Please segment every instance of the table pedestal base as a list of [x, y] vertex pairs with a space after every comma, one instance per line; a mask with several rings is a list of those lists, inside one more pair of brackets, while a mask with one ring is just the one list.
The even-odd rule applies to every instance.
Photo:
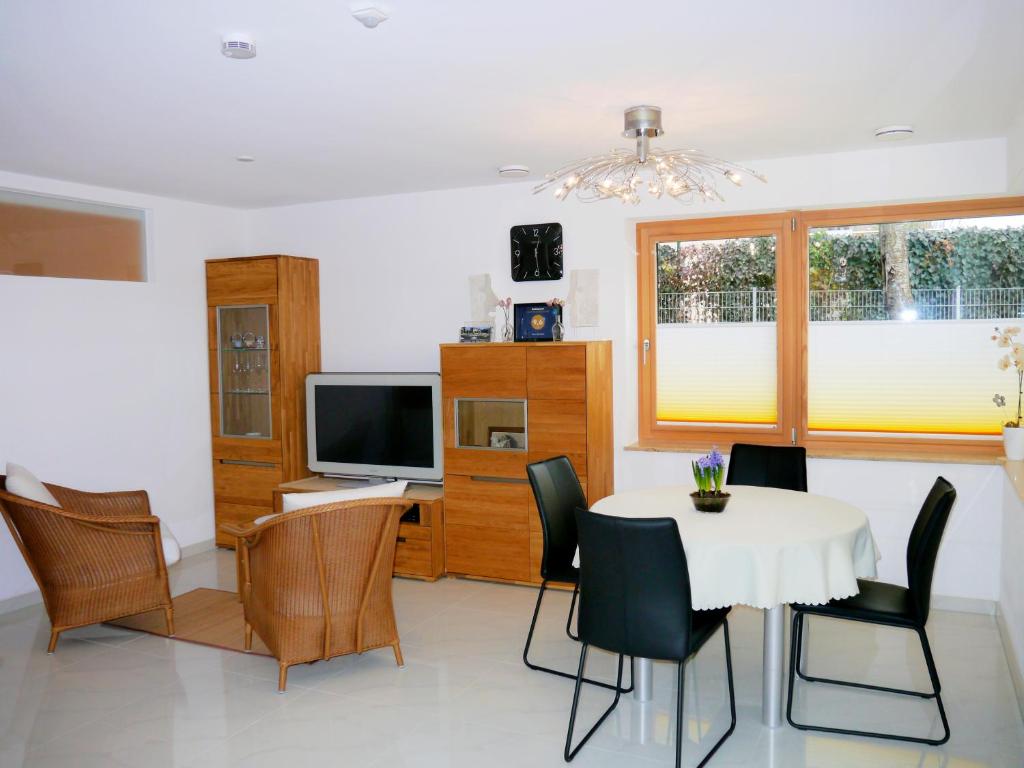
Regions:
[[784, 652], [784, 628], [785, 606], [780, 604], [764, 611], [763, 664], [762, 699], [762, 723], [769, 728], [778, 728], [782, 723], [783, 664]]
[[636, 657], [633, 661], [633, 668], [632, 672], [633, 676], [634, 686], [633, 696], [635, 701], [640, 702], [647, 702], [651, 701], [653, 694], [653, 661], [650, 659]]
[[[762, 688], [762, 723], [769, 728], [779, 728], [782, 723], [784, 634], [785, 605], [778, 605], [764, 611], [763, 673]], [[653, 694], [653, 663], [651, 659], [636, 657], [633, 661], [634, 700], [638, 702], [650, 702]]]

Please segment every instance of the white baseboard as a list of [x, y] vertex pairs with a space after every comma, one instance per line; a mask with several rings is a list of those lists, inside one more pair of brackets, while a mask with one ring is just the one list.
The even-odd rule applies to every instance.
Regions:
[[997, 611], [997, 605], [995, 601], [986, 599], [937, 595], [932, 594], [930, 605], [932, 609], [939, 610], [987, 615], [994, 616]]
[[198, 554], [215, 549], [215, 539], [212, 538], [207, 540], [201, 541], [181, 548], [182, 559], [183, 558]]
[[1002, 612], [997, 610], [996, 615], [996, 621], [1010, 673], [1022, 719], [1024, 719], [1024, 668], [1022, 659], [1018, 659], [1010, 636], [1010, 632]]
[[42, 604], [42, 597], [40, 591], [36, 590], [35, 591], [0, 600], [0, 614], [10, 613], [26, 607], [35, 605]]

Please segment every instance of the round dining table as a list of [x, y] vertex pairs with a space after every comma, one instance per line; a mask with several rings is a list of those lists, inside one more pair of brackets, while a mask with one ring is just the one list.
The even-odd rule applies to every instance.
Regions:
[[[826, 496], [788, 490], [749, 486], [727, 486], [731, 498], [723, 513], [696, 512], [689, 495], [694, 486], [675, 486], [619, 492], [594, 503], [592, 510], [601, 514], [635, 518], [670, 517], [676, 519], [687, 560], [693, 607], [696, 611], [743, 604], [764, 611], [762, 721], [771, 728], [781, 725], [783, 682], [784, 608], [789, 603], [817, 604], [858, 594], [857, 578], [875, 578], [878, 553], [865, 512], [849, 504]], [[652, 696], [653, 666], [651, 659], [634, 660], [634, 698], [645, 702]]]

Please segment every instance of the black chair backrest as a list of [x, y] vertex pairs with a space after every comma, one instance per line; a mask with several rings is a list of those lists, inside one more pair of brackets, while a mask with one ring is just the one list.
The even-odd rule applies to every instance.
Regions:
[[907, 549], [907, 567], [910, 596], [917, 620], [923, 625], [927, 620], [930, 606], [931, 586], [935, 563], [943, 532], [956, 496], [955, 488], [941, 476], [935, 481], [919, 512], [909, 538]]
[[543, 556], [541, 566], [542, 579], [566, 580], [575, 578], [576, 570], [573, 564], [577, 547], [577, 534], [575, 509], [579, 507], [586, 508], [588, 504], [577, 476], [568, 458], [563, 456], [527, 465], [527, 473], [539, 512], [543, 535]]
[[636, 519], [601, 515], [584, 509], [577, 509], [576, 515], [579, 534], [580, 578], [579, 636], [581, 641], [612, 652], [647, 658], [681, 660], [688, 656], [692, 618], [690, 582], [685, 554], [676, 522], [673, 518]]
[[726, 479], [726, 485], [744, 485], [777, 488], [807, 492], [806, 450], [802, 447], [790, 446], [769, 446], [738, 443], [731, 447]]

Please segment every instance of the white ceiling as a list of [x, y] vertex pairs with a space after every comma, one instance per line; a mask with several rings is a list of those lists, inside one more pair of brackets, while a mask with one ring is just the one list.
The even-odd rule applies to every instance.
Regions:
[[[496, 166], [524, 162], [539, 175], [572, 159], [627, 143], [618, 136], [624, 107], [649, 102], [664, 108], [664, 148], [692, 145], [735, 161], [873, 147], [873, 129], [891, 123], [913, 123], [918, 144], [1004, 135], [1024, 95], [1024, 2], [1020, 0], [757, 0], [601, 2], [594, 0], [392, 0], [382, 4], [393, 17], [371, 31], [351, 19], [350, 9], [372, 3], [319, 0], [0, 0], [0, 169], [243, 207], [497, 183]], [[218, 50], [223, 32], [248, 32], [256, 41], [258, 56], [249, 62], [225, 59]], [[241, 154], [255, 155], [255, 164], [234, 161]]]

